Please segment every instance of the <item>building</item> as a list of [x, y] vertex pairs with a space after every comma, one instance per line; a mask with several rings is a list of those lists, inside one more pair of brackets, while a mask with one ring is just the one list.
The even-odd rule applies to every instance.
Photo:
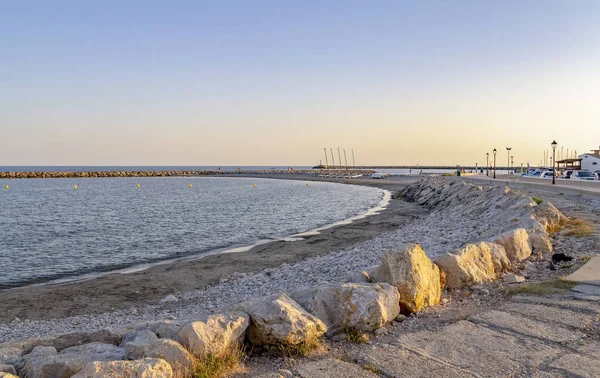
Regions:
[[581, 166], [583, 170], [593, 171], [600, 171], [600, 149], [596, 150], [592, 150], [591, 153], [587, 153], [579, 156], [582, 161]]

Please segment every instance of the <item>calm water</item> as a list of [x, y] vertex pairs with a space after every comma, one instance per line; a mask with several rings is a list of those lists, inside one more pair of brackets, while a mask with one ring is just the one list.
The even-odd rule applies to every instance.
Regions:
[[134, 265], [201, 254], [219, 249], [252, 244], [260, 240], [272, 240], [335, 222], [363, 212], [377, 205], [383, 196], [383, 191], [373, 188], [327, 183], [312, 183], [307, 187], [306, 182], [294, 181], [233, 178], [105, 178], [101, 179], [58, 179], [0, 180], [0, 268], [0, 289], [95, 272], [112, 270]]

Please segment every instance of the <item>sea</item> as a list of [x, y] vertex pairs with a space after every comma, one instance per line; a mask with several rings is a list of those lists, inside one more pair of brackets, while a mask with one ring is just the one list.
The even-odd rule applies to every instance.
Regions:
[[[105, 272], [135, 269], [166, 261], [201, 257], [210, 254], [242, 250], [246, 247], [270, 241], [280, 240], [366, 213], [380, 205], [387, 193], [382, 190], [363, 186], [293, 180], [276, 180], [249, 178], [204, 177], [154, 177], [150, 178], [85, 178], [0, 180], [0, 290], [34, 284], [74, 280]], [[116, 170], [201, 169], [210, 167], [80, 167], [81, 170]], [[73, 171], [76, 167], [22, 167], [24, 171], [41, 170], [58, 170]], [[244, 167], [244, 169], [284, 169], [288, 167]]]

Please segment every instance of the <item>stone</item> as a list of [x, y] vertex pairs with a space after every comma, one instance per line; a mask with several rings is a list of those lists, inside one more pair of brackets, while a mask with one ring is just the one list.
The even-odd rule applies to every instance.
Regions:
[[14, 364], [15, 368], [19, 373], [23, 369], [29, 360], [34, 357], [43, 356], [47, 356], [56, 355], [57, 351], [55, 347], [41, 346], [36, 346], [30, 353], [22, 356]]
[[511, 284], [524, 282], [526, 279], [522, 276], [514, 274], [506, 274], [504, 277], [504, 282]]
[[121, 335], [117, 334], [107, 329], [94, 332], [73, 333], [62, 335], [54, 339], [53, 345], [59, 352], [64, 349], [70, 347], [92, 343], [98, 343], [118, 345], [120, 344], [122, 339]]
[[504, 247], [507, 256], [510, 262], [514, 263], [522, 261], [529, 257], [532, 253], [532, 248], [527, 231], [523, 228], [519, 228], [496, 236], [494, 243], [501, 245]]
[[57, 355], [31, 357], [20, 374], [25, 378], [39, 378], [46, 377], [65, 378], [70, 377], [82, 369], [86, 363], [96, 361], [107, 361], [122, 360], [126, 358], [125, 351], [115, 345], [99, 343], [90, 343], [85, 345], [70, 347], [63, 350]]
[[123, 348], [127, 351], [133, 349], [137, 345], [146, 345], [158, 340], [158, 336], [151, 331], [147, 329], [135, 329], [124, 336], [120, 345], [119, 346]]
[[185, 323], [175, 320], [167, 320], [160, 322], [150, 329], [160, 338], [167, 338], [177, 340], [178, 334], [180, 330]]
[[313, 315], [305, 311], [302, 307], [286, 294], [282, 294], [258, 301], [249, 301], [241, 304], [236, 308], [249, 314], [250, 318], [250, 325], [247, 331], [247, 337], [250, 342], [255, 345], [287, 345], [291, 346], [318, 339], [326, 332], [327, 328], [325, 324], [319, 319]]
[[295, 367], [294, 370], [296, 375], [302, 378], [326, 378], [341, 377], [364, 378], [378, 378], [379, 376], [364, 369], [354, 364], [346, 362], [333, 358], [328, 358], [302, 364]]
[[164, 298], [160, 300], [160, 303], [173, 303], [178, 302], [178, 298], [173, 295], [174, 294], [170, 294]]
[[586, 337], [583, 333], [562, 327], [551, 323], [534, 320], [529, 317], [502, 311], [495, 310], [491, 310], [480, 314], [469, 317], [468, 320], [474, 323], [501, 329], [512, 332], [518, 335], [525, 335], [534, 337], [540, 340], [544, 340], [559, 343], [563, 343], [571, 341], [576, 341]]
[[[464, 247], [445, 254], [436, 259], [436, 263], [446, 273], [446, 284], [449, 289], [458, 289], [476, 284], [494, 281], [497, 276], [496, 269], [502, 269], [501, 256], [502, 247], [491, 243], [483, 242], [476, 244], [469, 244]], [[496, 258], [492, 258], [492, 247], [495, 250]]]
[[559, 230], [568, 220], [568, 218], [561, 213], [553, 204], [547, 201], [545, 201], [534, 207], [534, 218], [540, 222], [543, 226], [547, 232], [553, 232]]
[[6, 346], [4, 347], [0, 347], [0, 363], [6, 363], [7, 361], [19, 358], [23, 353], [23, 349], [16, 347]]
[[438, 266], [432, 263], [420, 246], [416, 244], [405, 246], [400, 252], [388, 252], [383, 255], [381, 265], [373, 273], [373, 281], [386, 283], [396, 287], [399, 293], [399, 302], [403, 313], [409, 313], [419, 311], [423, 308], [433, 306], [439, 303], [441, 294], [441, 283], [440, 270]]
[[182, 345], [175, 341], [170, 339], [158, 339], [145, 344], [137, 344], [134, 348], [129, 347], [135, 342], [126, 343], [125, 348], [128, 359], [135, 360], [145, 358], [157, 358], [162, 359], [168, 362], [177, 376], [189, 376], [193, 372], [194, 364], [194, 360], [192, 356]]
[[240, 343], [243, 341], [246, 330], [249, 325], [249, 318], [248, 314], [236, 311], [222, 314], [218, 314], [207, 316], [199, 320], [189, 323], [181, 328], [178, 335], [179, 341], [196, 357], [205, 357], [208, 355], [219, 356], [229, 352]]
[[[290, 294], [294, 300], [298, 298], [304, 302], [300, 304], [328, 326], [327, 335], [331, 336], [341, 332], [346, 328], [354, 328], [366, 332], [370, 332], [385, 325], [394, 319], [400, 313], [398, 288], [385, 283], [364, 284], [350, 283], [335, 285], [326, 285], [315, 287], [310, 290], [304, 290]], [[307, 291], [313, 294], [307, 296]]]
[[598, 358], [594, 358], [587, 356], [575, 354], [566, 354], [549, 364], [549, 367], [557, 369], [561, 372], [566, 372], [569, 376], [590, 378], [597, 377], [600, 372], [600, 361]]
[[331, 339], [334, 342], [341, 342], [346, 341], [347, 337], [348, 336], [344, 333], [339, 333], [339, 334], [333, 336]]
[[12, 365], [4, 364], [0, 364], [0, 374], [2, 373], [6, 373], [14, 375], [18, 375], [17, 374], [15, 367]]
[[[434, 356], [436, 361], [444, 361], [445, 366], [463, 369], [465, 376], [497, 377], [516, 376], [527, 377], [551, 360], [564, 353], [563, 349], [559, 347], [555, 348], [540, 341], [533, 339], [518, 337], [489, 329], [463, 320], [438, 329], [401, 334], [392, 344], [416, 352], [422, 356]], [[427, 377], [437, 377], [437, 373], [432, 373]], [[387, 370], [383, 369], [384, 375]]]
[[293, 378], [293, 374], [290, 370], [284, 369], [280, 369], [277, 371], [282, 377], [287, 378]]
[[433, 358], [428, 358], [416, 352], [383, 343], [378, 344], [363, 346], [350, 351], [350, 358], [363, 367], [369, 366], [374, 367], [381, 372], [381, 376], [386, 377], [434, 378], [461, 378], [470, 376], [457, 368]]
[[79, 372], [71, 377], [74, 378], [93, 378], [116, 377], [156, 378], [172, 378], [174, 375], [172, 368], [167, 362], [161, 359], [148, 359], [132, 361], [120, 361], [100, 362], [96, 361], [85, 364]]
[[19, 378], [18, 376], [8, 372], [0, 372], [0, 378]]

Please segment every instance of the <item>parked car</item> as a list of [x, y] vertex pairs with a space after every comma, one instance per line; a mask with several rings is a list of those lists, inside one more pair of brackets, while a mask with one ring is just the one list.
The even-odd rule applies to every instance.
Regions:
[[597, 175], [594, 173], [587, 171], [574, 171], [569, 179], [573, 180], [592, 181], [597, 181], [598, 179]]
[[553, 172], [549, 171], [544, 171], [543, 173], [542, 171], [539, 177], [542, 178], [552, 178], [553, 176]]

